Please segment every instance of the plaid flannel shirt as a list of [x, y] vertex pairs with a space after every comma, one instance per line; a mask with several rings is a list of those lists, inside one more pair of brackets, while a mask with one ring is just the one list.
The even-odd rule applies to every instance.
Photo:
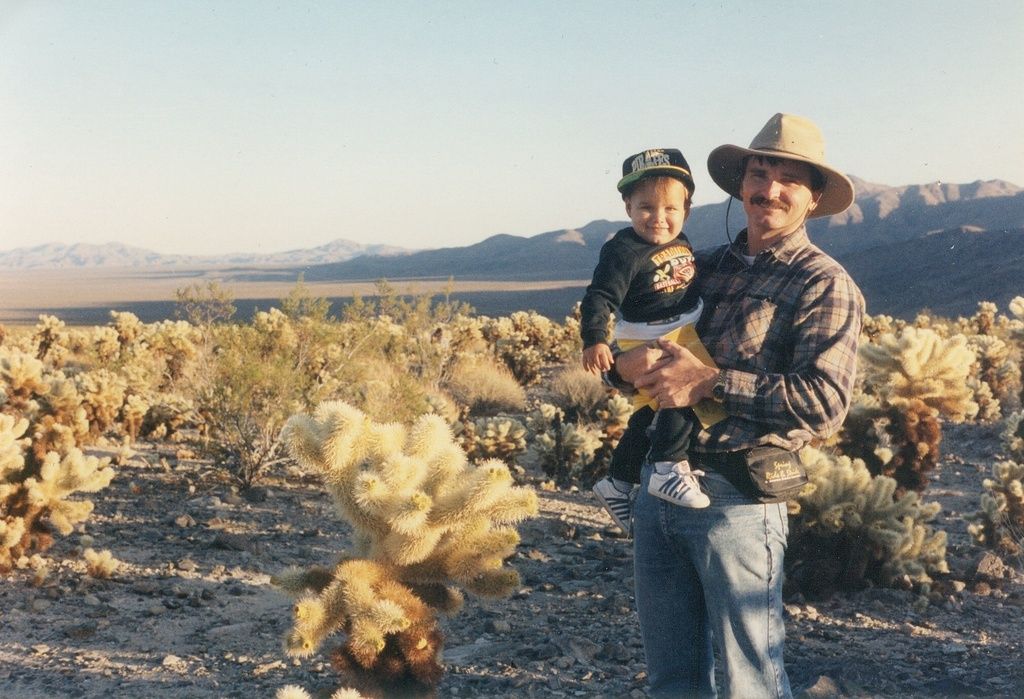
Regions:
[[800, 229], [758, 255], [749, 267], [739, 253], [746, 250], [746, 231], [741, 232], [734, 244], [697, 253], [698, 283], [706, 310], [698, 325], [698, 334], [724, 374], [725, 394], [723, 406], [730, 417], [696, 435], [695, 452], [727, 452], [770, 443], [795, 451], [814, 438], [824, 438], [839, 430], [848, 410], [855, 377], [858, 344], [864, 311], [863, 295], [845, 270], [810, 241], [805, 229]]

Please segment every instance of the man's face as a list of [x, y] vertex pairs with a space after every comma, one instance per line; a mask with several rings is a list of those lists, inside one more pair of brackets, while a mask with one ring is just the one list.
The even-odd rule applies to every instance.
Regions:
[[688, 208], [688, 190], [679, 180], [667, 177], [661, 177], [641, 180], [625, 200], [625, 207], [634, 229], [641, 238], [652, 245], [659, 245], [669, 242], [677, 237], [682, 229]]
[[818, 194], [811, 190], [811, 166], [803, 162], [788, 160], [780, 160], [774, 165], [763, 159], [754, 157], [748, 161], [741, 185], [740, 192], [750, 232], [760, 235], [771, 234], [784, 236], [800, 228], [807, 217], [816, 207]]

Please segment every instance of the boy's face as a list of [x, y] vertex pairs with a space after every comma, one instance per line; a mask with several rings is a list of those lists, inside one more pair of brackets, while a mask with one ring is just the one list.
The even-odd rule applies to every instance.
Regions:
[[682, 229], [689, 207], [689, 192], [681, 181], [668, 177], [642, 179], [625, 200], [626, 211], [637, 234], [645, 241], [653, 245], [659, 245], [669, 242], [677, 237]]

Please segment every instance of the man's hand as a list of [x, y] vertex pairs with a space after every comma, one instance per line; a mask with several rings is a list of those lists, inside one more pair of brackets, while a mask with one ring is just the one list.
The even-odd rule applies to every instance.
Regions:
[[614, 363], [614, 359], [609, 346], [603, 343], [599, 343], [586, 348], [583, 352], [582, 360], [584, 369], [592, 373], [599, 374], [604, 371], [609, 371]]
[[689, 350], [671, 341], [659, 340], [657, 344], [662, 356], [652, 367], [632, 382], [636, 388], [643, 389], [658, 401], [659, 407], [689, 407], [710, 396], [718, 375], [718, 370], [705, 365]]
[[618, 374], [623, 380], [629, 383], [633, 383], [641, 376], [653, 369], [658, 361], [665, 355], [662, 349], [652, 344], [645, 344], [620, 353], [615, 357], [615, 367]]

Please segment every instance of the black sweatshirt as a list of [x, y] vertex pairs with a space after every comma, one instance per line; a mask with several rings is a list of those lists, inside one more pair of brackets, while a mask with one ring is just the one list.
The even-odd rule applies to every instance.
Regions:
[[619, 231], [602, 246], [598, 263], [581, 305], [581, 331], [584, 347], [608, 342], [608, 323], [611, 314], [617, 310], [626, 322], [647, 322], [666, 319], [695, 309], [699, 299], [693, 280], [696, 272], [691, 244], [682, 232], [673, 240], [662, 245], [653, 245], [640, 238], [631, 227]]

